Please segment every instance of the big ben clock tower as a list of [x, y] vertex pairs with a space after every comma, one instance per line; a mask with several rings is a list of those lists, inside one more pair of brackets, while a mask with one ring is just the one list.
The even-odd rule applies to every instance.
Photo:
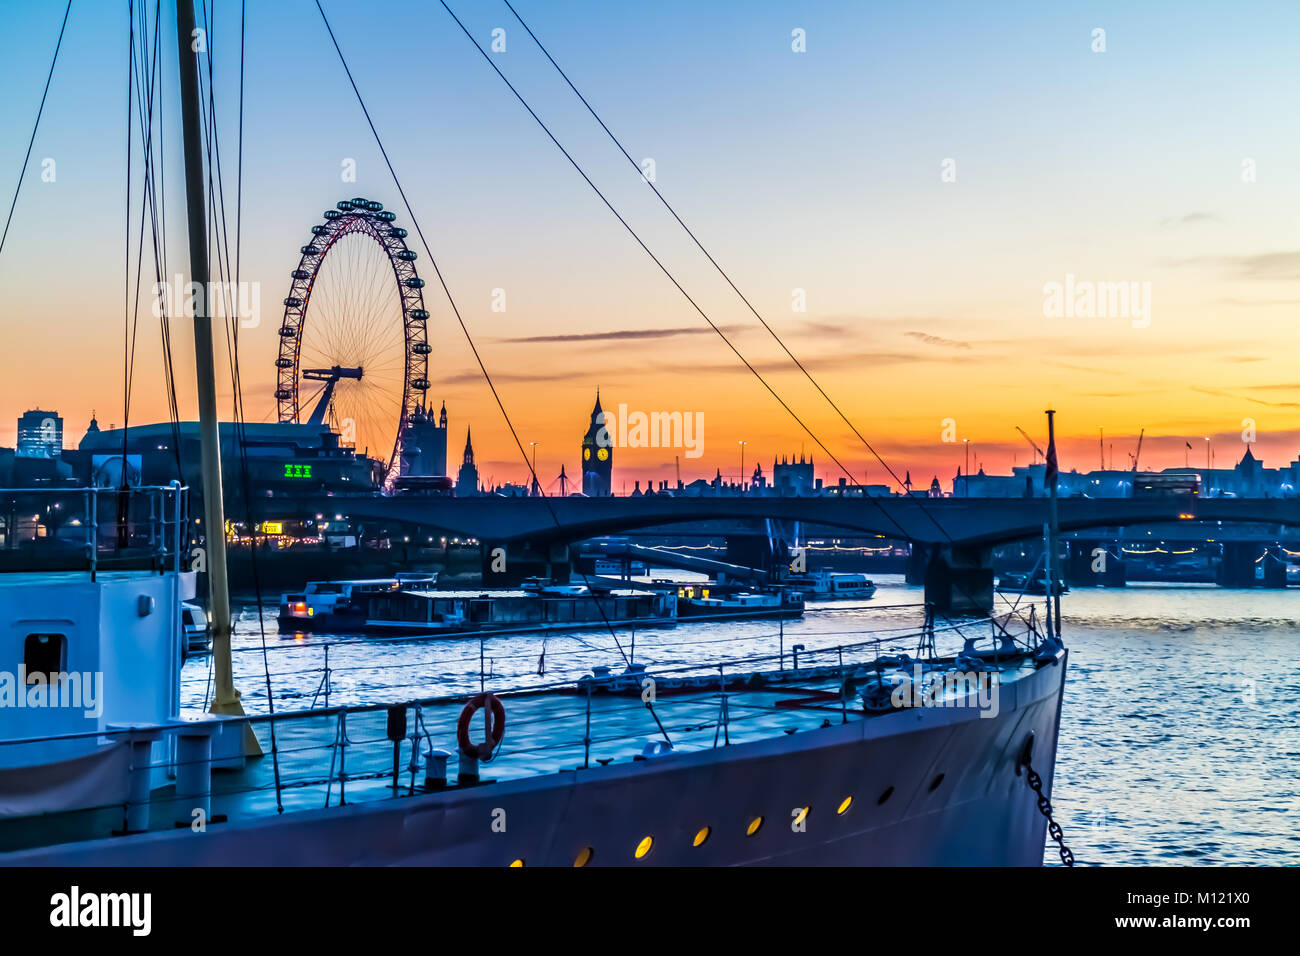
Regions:
[[612, 492], [612, 460], [613, 442], [605, 426], [605, 414], [602, 410], [598, 391], [588, 430], [582, 440], [581, 455], [582, 492], [588, 496], [609, 496]]

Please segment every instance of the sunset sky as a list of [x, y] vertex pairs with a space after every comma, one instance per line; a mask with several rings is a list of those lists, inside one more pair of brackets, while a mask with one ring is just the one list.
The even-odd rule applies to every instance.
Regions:
[[[898, 473], [948, 482], [971, 443], [972, 460], [999, 474], [1031, 458], [1016, 424], [1045, 444], [1044, 408], [1058, 409], [1062, 469], [1098, 467], [1098, 430], [1123, 468], [1142, 428], [1144, 468], [1204, 461], [1208, 435], [1219, 467], [1240, 459], [1245, 419], [1259, 431], [1255, 454], [1276, 467], [1300, 456], [1300, 127], [1300, 5], [1181, 3], [592, 2], [517, 0], [516, 7], [636, 159], [653, 158], [658, 187], [772, 326]], [[539, 475], [577, 474], [579, 445], [598, 386], [606, 407], [704, 413], [703, 457], [682, 461], [683, 478], [737, 473], [742, 440], [747, 461], [811, 452], [829, 482], [840, 474], [633, 241], [520, 106], [438, 3], [326, 1], [325, 7], [419, 221], [524, 443], [537, 440]], [[94, 409], [102, 426], [123, 421], [127, 3], [76, 2], [0, 266], [0, 320], [7, 335], [0, 389], [0, 444], [13, 445], [16, 417], [31, 406], [59, 410], [74, 446]], [[453, 464], [470, 425], [484, 478], [521, 481], [525, 473], [348, 85], [313, 2], [248, 2], [242, 278], [261, 283], [261, 322], [240, 337], [248, 416], [273, 421], [276, 335], [290, 274], [324, 209], [356, 194], [383, 202], [411, 232], [430, 318], [432, 402], [448, 404]], [[483, 45], [504, 27], [507, 49], [493, 58], [689, 293], [857, 478], [880, 483], [886, 475], [688, 240], [498, 0], [447, 0]], [[61, 0], [0, 0], [0, 182], [6, 215], [64, 9]], [[1045, 285], [1073, 281], [1150, 283], [1150, 319], [1045, 316]], [[238, 95], [238, 1], [217, 0], [212, 40], [231, 226]], [[186, 266], [173, 36], [164, 35], [171, 271]], [[165, 420], [158, 326], [143, 298], [131, 421]], [[616, 451], [615, 486], [674, 477], [673, 448]], [[190, 328], [174, 325], [184, 415], [194, 416]], [[492, 311], [493, 289], [506, 290], [506, 312]], [[791, 50], [794, 29], [806, 31], [806, 53]], [[357, 182], [340, 180], [346, 159], [356, 160]], [[44, 159], [55, 160], [55, 182], [42, 182]], [[956, 442], [943, 442], [944, 419], [954, 419]]]

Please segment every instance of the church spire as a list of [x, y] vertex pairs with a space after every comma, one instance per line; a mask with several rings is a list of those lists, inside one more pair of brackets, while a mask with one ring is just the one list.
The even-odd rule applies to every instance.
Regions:
[[463, 463], [467, 465], [474, 465], [474, 453], [472, 447], [470, 428], [467, 425], [467, 435], [463, 459]]

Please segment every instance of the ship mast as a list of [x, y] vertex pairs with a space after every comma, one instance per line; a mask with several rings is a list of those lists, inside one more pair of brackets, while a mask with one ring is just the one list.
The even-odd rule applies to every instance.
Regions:
[[234, 689], [231, 654], [231, 614], [228, 588], [221, 458], [210, 309], [208, 256], [203, 181], [203, 161], [199, 123], [198, 64], [191, 42], [196, 33], [193, 0], [177, 0], [177, 28], [183, 144], [191, 281], [200, 291], [193, 297], [196, 376], [201, 446], [201, 476], [214, 682], [214, 695], [210, 709], [211, 713], [241, 715], [240, 694]]

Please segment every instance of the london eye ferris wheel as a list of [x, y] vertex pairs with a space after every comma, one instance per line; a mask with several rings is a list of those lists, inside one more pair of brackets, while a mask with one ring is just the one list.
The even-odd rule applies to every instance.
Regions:
[[311, 227], [312, 240], [304, 246], [285, 301], [278, 356], [276, 397], [280, 422], [328, 424], [339, 432], [343, 442], [383, 464], [387, 482], [399, 473], [403, 437], [413, 416], [424, 407], [428, 387], [428, 313], [423, 304], [423, 285], [414, 266], [418, 254], [406, 246], [407, 230], [394, 224], [396, 217], [376, 201], [357, 198], [342, 201], [324, 213], [323, 222]]

